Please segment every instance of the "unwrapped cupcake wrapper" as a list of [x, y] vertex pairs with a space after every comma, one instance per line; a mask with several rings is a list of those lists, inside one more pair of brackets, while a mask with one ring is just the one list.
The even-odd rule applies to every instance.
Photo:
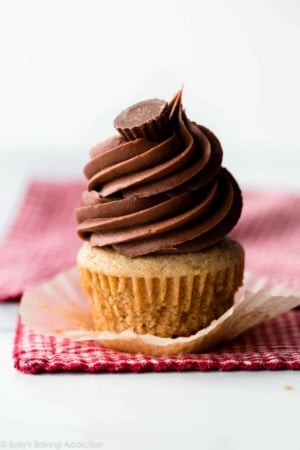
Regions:
[[[217, 271], [213, 273], [208, 270], [201, 271], [201, 275], [195, 274], [167, 277], [127, 277], [107, 275], [101, 272], [95, 272], [79, 265], [82, 290], [86, 292], [90, 305], [96, 329], [120, 332], [127, 329], [131, 329], [140, 334], [147, 332], [161, 337], [180, 336], [189, 336], [192, 331], [196, 331], [209, 325], [212, 320], [222, 315], [233, 304], [233, 295], [242, 278], [242, 267], [236, 264], [232, 267]], [[145, 331], [145, 322], [148, 326]]]
[[300, 292], [288, 289], [282, 285], [277, 285], [265, 278], [258, 278], [248, 273], [245, 274], [244, 285], [235, 295], [234, 305], [223, 314], [219, 319], [215, 320], [207, 327], [188, 337], [165, 338], [147, 334], [137, 334], [130, 330], [123, 331], [119, 333], [103, 331], [99, 332], [94, 330], [91, 312], [86, 296], [81, 290], [77, 266], [69, 270], [61, 273], [37, 288], [24, 294], [20, 307], [20, 313], [22, 322], [34, 331], [59, 338], [67, 338], [78, 341], [93, 340], [106, 347], [121, 351], [159, 356], [180, 353], [198, 353], [207, 351], [219, 344], [229, 341], [255, 325], [300, 305]]

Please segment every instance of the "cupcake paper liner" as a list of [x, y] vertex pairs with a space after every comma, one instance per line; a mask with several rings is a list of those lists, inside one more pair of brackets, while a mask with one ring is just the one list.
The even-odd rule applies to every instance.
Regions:
[[58, 338], [67, 338], [77, 341], [94, 340], [103, 346], [117, 350], [136, 353], [137, 352], [155, 356], [169, 355], [179, 353], [198, 353], [210, 350], [215, 346], [233, 339], [248, 329], [265, 320], [269, 319], [300, 305], [300, 292], [289, 289], [282, 285], [275, 284], [266, 278], [258, 278], [249, 273], [245, 274], [244, 285], [235, 295], [234, 305], [218, 319], [213, 321], [209, 326], [189, 337], [165, 338], [147, 334], [138, 334], [128, 329], [120, 333], [110, 332], [98, 332], [94, 330], [90, 308], [86, 296], [81, 290], [77, 266], [67, 271], [63, 272], [34, 290], [25, 293], [21, 301], [20, 312], [22, 322], [34, 331]]
[[205, 327], [214, 319], [218, 317], [233, 304], [233, 295], [242, 278], [242, 268], [236, 264], [214, 272], [207, 270], [201, 271], [201, 275], [195, 274], [174, 277], [134, 277], [110, 276], [103, 273], [92, 271], [84, 267], [79, 268], [82, 289], [87, 295], [91, 308], [96, 330], [107, 330], [119, 332], [129, 328], [140, 334], [147, 332], [164, 337], [176, 336], [180, 335], [187, 336], [193, 332]]

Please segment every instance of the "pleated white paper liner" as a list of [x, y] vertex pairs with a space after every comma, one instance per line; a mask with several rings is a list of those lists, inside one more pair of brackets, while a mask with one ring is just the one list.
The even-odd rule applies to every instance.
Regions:
[[93, 329], [92, 319], [86, 295], [81, 291], [77, 266], [67, 270], [33, 290], [24, 294], [21, 301], [20, 312], [22, 322], [34, 331], [59, 338], [67, 338], [78, 341], [89, 340], [95, 340], [103, 346], [122, 351], [158, 356], [182, 353], [199, 353], [208, 351], [217, 345], [231, 340], [251, 327], [300, 305], [300, 292], [293, 291], [282, 285], [274, 284], [266, 278], [258, 278], [246, 272], [243, 287], [237, 292], [233, 306], [222, 315], [219, 319], [215, 320], [206, 328], [189, 337], [165, 338], [147, 334], [139, 335], [130, 330], [119, 333], [111, 332], [100, 332]]

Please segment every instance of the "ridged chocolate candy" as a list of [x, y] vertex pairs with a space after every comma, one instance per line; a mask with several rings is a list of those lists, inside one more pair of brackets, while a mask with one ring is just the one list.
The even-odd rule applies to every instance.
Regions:
[[119, 132], [122, 135], [128, 140], [133, 140], [139, 138], [145, 138], [154, 141], [160, 140], [168, 135], [170, 130], [169, 121], [169, 106], [166, 101], [159, 99], [150, 99], [152, 100], [142, 101], [137, 103], [122, 111], [114, 120], [114, 126]]

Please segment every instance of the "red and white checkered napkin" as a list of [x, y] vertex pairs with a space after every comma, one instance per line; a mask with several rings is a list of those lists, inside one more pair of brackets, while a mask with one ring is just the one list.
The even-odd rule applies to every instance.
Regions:
[[0, 246], [0, 301], [19, 298], [25, 290], [29, 290], [74, 264], [76, 253], [81, 243], [76, 234], [76, 223], [74, 209], [81, 205], [81, 194], [84, 188], [84, 184], [78, 181], [70, 182], [51, 182], [33, 181], [28, 188], [22, 206], [6, 239]]
[[33, 332], [19, 322], [15, 341], [14, 354], [15, 367], [22, 372], [30, 373], [67, 371], [102, 372], [132, 372], [153, 371], [220, 370], [224, 371], [233, 370], [261, 370], [300, 369], [300, 311], [291, 311], [261, 324], [249, 330], [232, 342], [210, 353], [200, 354], [191, 354], [157, 357], [135, 354], [122, 353], [103, 348], [93, 341], [76, 342], [68, 339], [58, 339]]
[[[18, 324], [14, 354], [15, 366], [22, 371], [28, 372], [62, 370], [107, 371], [130, 370], [178, 370], [195, 369], [199, 370], [214, 369], [300, 369], [300, 312], [294, 311], [264, 323], [247, 332], [232, 343], [213, 353], [198, 355], [189, 355], [157, 358], [124, 354], [101, 348], [92, 342], [79, 343], [42, 336]], [[79, 205], [84, 183], [78, 182], [34, 182], [29, 187], [23, 205], [7, 238], [0, 248], [0, 301], [19, 297], [24, 290], [30, 289], [64, 269], [74, 264], [76, 252], [80, 244], [75, 232], [74, 208]], [[244, 197], [244, 208], [241, 220], [232, 234], [244, 245], [246, 252], [246, 269], [256, 275], [265, 275], [277, 282], [281, 282], [292, 288], [300, 289], [300, 195], [295, 195], [264, 192], [245, 192]]]
[[244, 205], [241, 219], [231, 235], [239, 240], [244, 246], [246, 253], [246, 269], [253, 274], [261, 276], [266, 276], [275, 282], [282, 283], [294, 289], [300, 289], [300, 194], [293, 194], [269, 192], [246, 192], [243, 194], [244, 200]]

